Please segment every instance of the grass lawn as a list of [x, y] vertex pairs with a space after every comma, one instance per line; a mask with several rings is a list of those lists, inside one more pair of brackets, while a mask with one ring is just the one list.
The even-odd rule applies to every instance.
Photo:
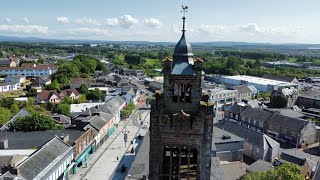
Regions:
[[151, 59], [147, 58], [145, 64], [144, 65], [152, 66], [152, 67], [156, 68], [160, 68], [162, 63], [162, 61], [158, 59]]
[[23, 93], [27, 93], [21, 90], [17, 90], [19, 91], [5, 92], [1, 92], [0, 94], [0, 98], [5, 97], [13, 98], [20, 97]]

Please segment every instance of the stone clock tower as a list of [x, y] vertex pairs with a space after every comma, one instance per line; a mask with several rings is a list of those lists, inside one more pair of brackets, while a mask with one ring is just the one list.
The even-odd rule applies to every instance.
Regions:
[[[164, 75], [163, 92], [156, 92], [156, 100], [151, 102], [150, 139], [149, 166], [149, 179], [154, 180], [178, 180], [183, 179], [206, 180], [210, 179], [211, 159], [212, 134], [213, 116], [213, 104], [208, 103], [208, 97], [202, 93], [201, 83], [202, 79], [202, 60], [194, 57], [191, 46], [186, 40], [185, 19], [183, 15], [183, 26], [182, 35], [174, 50], [173, 58], [165, 58], [163, 61], [164, 65], [163, 72]], [[186, 10], [185, 6], [182, 10]]]

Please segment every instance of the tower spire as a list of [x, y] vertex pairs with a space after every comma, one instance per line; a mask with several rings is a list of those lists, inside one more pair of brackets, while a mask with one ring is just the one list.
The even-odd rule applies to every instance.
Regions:
[[183, 19], [182, 17], [183, 21], [183, 28], [182, 31], [184, 36], [186, 30], [185, 29], [185, 21], [186, 17], [185, 16], [186, 12], [189, 12], [187, 11], [188, 7], [189, 6], [183, 6], [182, 4], [182, 11], [181, 11], [183, 14]]

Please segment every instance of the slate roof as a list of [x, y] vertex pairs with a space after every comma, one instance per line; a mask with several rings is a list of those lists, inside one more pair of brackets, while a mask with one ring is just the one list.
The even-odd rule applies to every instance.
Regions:
[[228, 109], [226, 110], [229, 112], [233, 113], [234, 114], [238, 114], [238, 115], [242, 112], [247, 108], [247, 106], [243, 106], [236, 104], [234, 105]]
[[[212, 141], [213, 144], [218, 143], [224, 143], [231, 142], [244, 141], [244, 139], [236, 135], [226, 131], [217, 127], [213, 126], [213, 130]], [[228, 137], [227, 136], [231, 137], [228, 139], [223, 139], [224, 137]]]
[[0, 65], [2, 65], [9, 66], [11, 62], [11, 61], [7, 59], [8, 60], [0, 60]]
[[295, 78], [294, 76], [282, 76], [276, 75], [264, 74], [262, 77], [262, 78], [274, 80], [287, 82], [291, 83]]
[[285, 109], [281, 111], [280, 114], [283, 115], [295, 118], [301, 118], [305, 117], [305, 115], [296, 111], [295, 111], [291, 109]]
[[171, 73], [173, 75], [194, 75], [193, 68], [193, 66], [187, 62], [183, 61], [177, 61], [179, 62], [175, 62], [174, 66]]
[[302, 129], [306, 124], [307, 126], [308, 121], [302, 119], [289, 117], [290, 116], [285, 116], [278, 113], [275, 113], [265, 122], [280, 126], [289, 128], [290, 129], [298, 131]]
[[258, 121], [263, 123], [273, 115], [273, 113], [269, 111], [261, 109], [256, 109], [250, 107], [246, 108], [243, 112], [242, 110], [241, 116], [243, 117], [246, 117], [252, 120]]
[[298, 165], [301, 166], [303, 166], [306, 160], [306, 158], [302, 158], [295, 156], [285, 153], [282, 152], [280, 156], [281, 160], [280, 158], [280, 162], [282, 160]]
[[267, 172], [269, 170], [274, 168], [274, 166], [269, 162], [262, 160], [258, 160], [252, 164], [248, 167], [247, 166], [247, 171], [250, 172], [258, 172], [256, 171]]
[[0, 180], [25, 180], [21, 178], [23, 177], [17, 175], [11, 174], [8, 170], [7, 172], [0, 176]]
[[69, 96], [73, 93], [77, 96], [81, 94], [75, 89], [64, 89], [66, 90], [62, 90], [60, 94], [64, 95], [65, 96]]
[[236, 86], [232, 87], [232, 89], [237, 90], [238, 90], [238, 94], [249, 93], [251, 93], [251, 91], [248, 87], [244, 85], [239, 85], [241, 86]]
[[124, 99], [119, 96], [116, 96], [110, 100], [108, 102], [107, 101], [105, 105], [110, 106], [112, 106], [118, 108], [126, 102]]
[[[69, 139], [68, 144], [71, 145], [83, 134], [86, 132], [82, 131], [73, 129], [65, 129], [63, 130], [50, 130], [44, 131], [38, 132], [40, 131], [24, 132], [15, 132], [9, 131], [7, 132], [8, 144], [8, 150], [15, 149], [32, 149], [37, 148], [41, 146], [56, 136], [60, 137], [63, 136], [69, 135]], [[2, 131], [0, 131], [0, 137], [6, 137], [6, 132]], [[38, 134], [41, 133], [41, 135]]]
[[99, 131], [105, 126], [107, 122], [105, 121], [100, 117], [96, 115], [95, 117], [94, 115], [94, 117], [90, 119], [90, 125]]
[[244, 139], [249, 143], [260, 147], [264, 147], [264, 149], [268, 147], [273, 148], [271, 147], [279, 146], [279, 143], [275, 141], [271, 138], [264, 134], [250, 129], [229, 121], [225, 120], [223, 120], [213, 126], [219, 127], [219, 128], [229, 132], [238, 136]]
[[54, 137], [54, 138], [44, 145], [33, 154], [26, 160], [19, 165], [18, 167], [19, 175], [26, 179], [33, 179], [47, 167], [50, 165], [54, 165], [59, 162], [62, 158], [64, 158], [63, 154], [67, 153], [68, 151], [72, 151], [72, 147], [71, 147], [56, 137]]
[[156, 88], [157, 89], [161, 89], [162, 85], [161, 83], [155, 81], [151, 81], [148, 85], [150, 88], [150, 86]]

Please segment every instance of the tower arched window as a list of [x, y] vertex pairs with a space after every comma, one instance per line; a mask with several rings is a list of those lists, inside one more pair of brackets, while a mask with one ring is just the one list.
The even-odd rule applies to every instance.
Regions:
[[178, 102], [179, 92], [179, 84], [178, 83], [174, 83], [173, 88], [173, 102]]
[[191, 101], [191, 85], [189, 84], [188, 83], [185, 87], [185, 102], [190, 103]]

